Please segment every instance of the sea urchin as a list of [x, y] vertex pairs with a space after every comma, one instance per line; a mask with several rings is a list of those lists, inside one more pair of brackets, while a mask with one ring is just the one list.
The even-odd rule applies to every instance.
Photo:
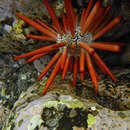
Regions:
[[41, 48], [19, 56], [17, 56], [13, 59], [17, 60], [23, 58], [30, 57], [27, 61], [27, 63], [31, 62], [36, 59], [41, 57], [55, 50], [59, 50], [54, 56], [45, 68], [38, 78], [38, 80], [42, 80], [41, 79], [55, 63], [57, 63], [56, 64], [49, 78], [45, 88], [43, 91], [43, 95], [46, 93], [54, 78], [58, 72], [62, 72], [62, 74], [61, 79], [64, 80], [67, 72], [68, 68], [70, 68], [70, 71], [73, 72], [73, 85], [74, 87], [76, 83], [76, 79], [78, 71], [78, 65], [81, 79], [83, 82], [84, 78], [84, 74], [86, 73], [85, 68], [85, 62], [87, 66], [91, 77], [91, 78], [96, 90], [98, 90], [98, 85], [97, 81], [101, 79], [100, 78], [95, 70], [91, 61], [91, 56], [103, 74], [107, 74], [116, 82], [117, 80], [93, 48], [109, 51], [118, 52], [120, 51], [120, 46], [124, 45], [122, 44], [124, 43], [107, 42], [96, 42], [96, 40], [102, 36], [116, 25], [120, 23], [121, 18], [120, 16], [112, 20], [111, 21], [112, 17], [108, 15], [109, 12], [111, 8], [111, 6], [107, 6], [106, 8], [103, 8], [100, 1], [98, 0], [94, 6], [93, 5], [93, 0], [90, 0], [87, 9], [84, 8], [81, 15], [81, 18], [79, 19], [75, 12], [73, 8], [70, 0], [64, 0], [65, 7], [66, 11], [66, 15], [62, 14], [62, 23], [59, 22], [57, 17], [52, 7], [48, 4], [47, 0], [44, 0], [44, 3], [47, 8], [48, 12], [51, 17], [53, 24], [52, 26], [48, 26], [44, 23], [37, 19], [36, 18], [36, 22], [35, 22], [21, 14], [17, 14], [18, 17], [24, 21], [29, 24], [42, 33], [43, 34], [39, 36], [37, 35], [26, 35], [26, 37], [36, 39], [54, 42], [56, 42], [55, 44], [47, 46]]

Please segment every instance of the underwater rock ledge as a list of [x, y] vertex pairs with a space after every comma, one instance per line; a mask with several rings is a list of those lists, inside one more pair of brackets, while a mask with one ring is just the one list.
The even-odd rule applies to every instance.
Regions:
[[[108, 130], [106, 129], [115, 130], [124, 130], [130, 127], [129, 124], [129, 120], [130, 112], [129, 110], [123, 111], [114, 111], [104, 107], [100, 105], [94, 100], [89, 98], [90, 99], [86, 99], [81, 95], [79, 96], [75, 95], [74, 91], [70, 83], [56, 83], [56, 82], [52, 85], [50, 90], [45, 96], [41, 96], [41, 92], [45, 84], [46, 80], [39, 83], [37, 83], [30, 87], [27, 91], [22, 93], [19, 98], [14, 105], [4, 125], [2, 130], [37, 130], [71, 130], [77, 130], [78, 128], [82, 128], [83, 130], [87, 130], [91, 128], [93, 130], [96, 128], [98, 130], [103, 129]], [[88, 91], [91, 90], [89, 87]]]

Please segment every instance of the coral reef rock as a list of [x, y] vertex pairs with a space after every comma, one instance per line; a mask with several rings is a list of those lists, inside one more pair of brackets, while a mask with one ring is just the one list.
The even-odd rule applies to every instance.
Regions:
[[[73, 87], [68, 83], [64, 83], [57, 85], [61, 90], [61, 91], [56, 90], [50, 91], [44, 96], [40, 95], [43, 86], [37, 83], [30, 87], [27, 91], [22, 93], [12, 109], [9, 116], [4, 125], [2, 130], [37, 130], [70, 130], [79, 130], [77, 129], [87, 130], [87, 128], [94, 130], [95, 129], [99, 130], [101, 129], [108, 130], [106, 129], [117, 130], [126, 130], [130, 127], [129, 125], [129, 121], [130, 111], [113, 111], [109, 109], [105, 108], [100, 105], [98, 105], [95, 101], [76, 96], [72, 93], [71, 89], [66, 89], [64, 88]], [[42, 83], [42, 85], [45, 85], [45, 83]], [[64, 94], [68, 92], [68, 94]]]

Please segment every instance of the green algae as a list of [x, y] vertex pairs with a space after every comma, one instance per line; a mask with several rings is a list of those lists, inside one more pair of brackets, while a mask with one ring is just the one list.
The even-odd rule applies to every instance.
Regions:
[[17, 119], [18, 115], [13, 113], [9, 116], [9, 117], [7, 121], [7, 126], [6, 123], [4, 125], [2, 129], [3, 130], [13, 130], [14, 127], [15, 129], [15, 122], [14, 124], [16, 117]]
[[53, 5], [53, 7], [57, 16], [61, 16], [61, 13], [62, 15], [65, 9], [64, 6], [64, 2], [62, 1], [56, 1]]
[[49, 108], [53, 107], [57, 109], [58, 103], [59, 105], [58, 101], [48, 101], [45, 105], [44, 103], [44, 107]]
[[18, 126], [20, 127], [23, 122], [23, 119], [18, 122]]
[[28, 130], [35, 130], [36, 128], [40, 128], [41, 126], [44, 122], [41, 118], [41, 116], [39, 115], [35, 115], [30, 121], [29, 125]]
[[85, 109], [85, 107], [82, 102], [81, 103], [78, 99], [74, 99], [70, 98], [72, 99], [66, 100], [63, 99], [60, 101], [62, 105], [63, 104], [67, 105], [68, 108], [73, 108], [71, 109], [80, 108]]
[[13, 34], [13, 38], [17, 40], [18, 41], [25, 40], [26, 38], [23, 33], [23, 27], [25, 23], [23, 20], [17, 20], [12, 29]]
[[58, 105], [63, 104], [61, 105], [66, 105], [67, 107], [72, 109], [79, 108], [85, 109], [85, 108], [84, 104], [77, 99], [74, 99], [69, 96], [68, 96], [66, 99], [64, 95], [60, 100], [61, 101], [48, 101], [45, 105], [44, 103], [44, 107], [50, 108], [53, 107], [57, 109], [58, 107]]
[[87, 118], [88, 127], [89, 127], [95, 123], [96, 119], [96, 117], [91, 114], [88, 114], [88, 120]]

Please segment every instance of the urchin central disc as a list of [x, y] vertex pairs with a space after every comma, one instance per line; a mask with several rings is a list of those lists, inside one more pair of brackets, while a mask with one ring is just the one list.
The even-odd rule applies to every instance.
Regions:
[[[80, 26], [77, 26], [76, 28], [74, 37], [73, 38], [70, 32], [68, 32], [62, 36], [59, 34], [57, 35], [58, 39], [57, 41], [58, 43], [62, 42], [66, 42], [66, 46], [65, 47], [61, 47], [60, 50], [62, 53], [66, 47], [67, 49], [68, 47], [68, 55], [73, 56], [79, 56], [80, 52], [80, 48], [79, 43], [82, 42], [87, 44], [91, 44], [93, 40], [92, 38], [92, 34], [87, 32], [83, 35], [81, 35], [81, 33]], [[72, 48], [72, 43], [75, 47], [76, 48]]]

